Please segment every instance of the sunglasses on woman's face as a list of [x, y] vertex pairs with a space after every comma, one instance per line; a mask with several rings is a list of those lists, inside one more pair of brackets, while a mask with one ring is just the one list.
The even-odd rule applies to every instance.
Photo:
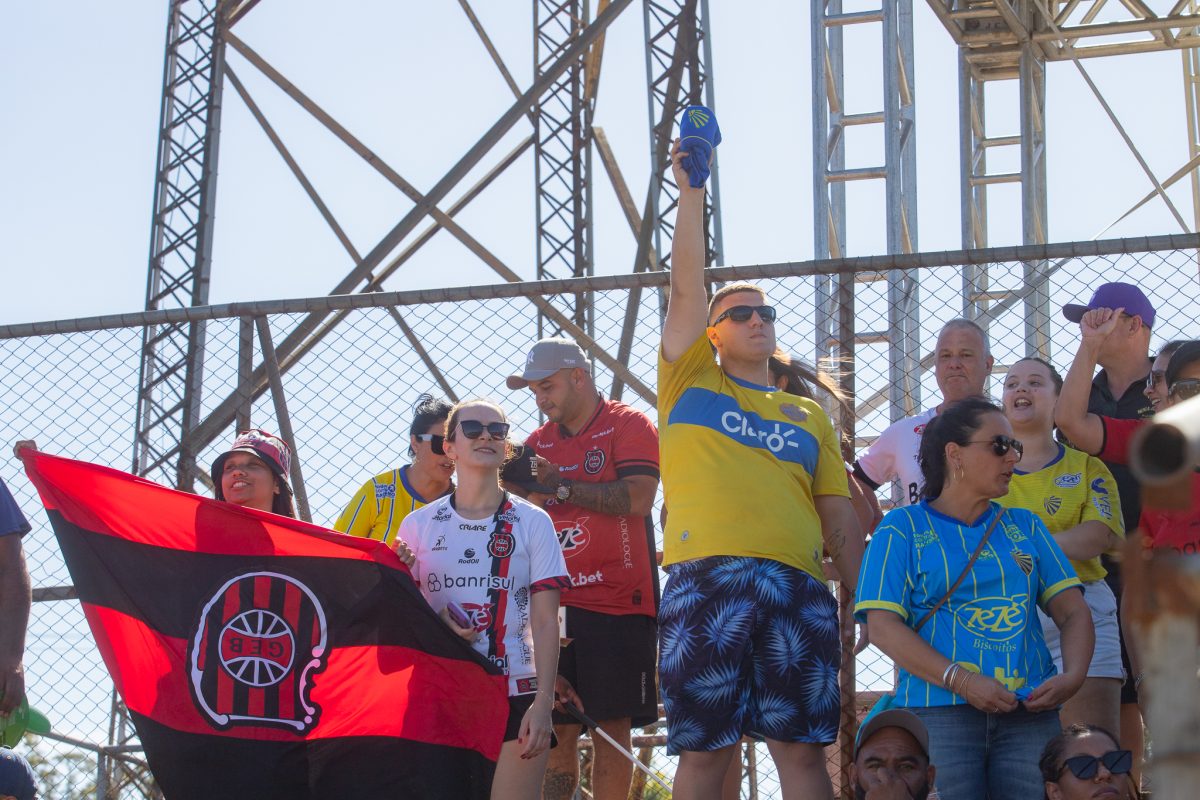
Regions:
[[991, 439], [985, 440], [970, 440], [966, 444], [991, 444], [992, 452], [998, 457], [1003, 457], [1007, 455], [1010, 449], [1015, 451], [1017, 455], [1017, 461], [1020, 461], [1023, 455], [1023, 444], [1019, 441], [1011, 437], [1002, 435], [997, 435]]
[[1062, 771], [1069, 770], [1077, 778], [1081, 780], [1088, 780], [1094, 778], [1098, 771], [1099, 765], [1103, 764], [1108, 771], [1113, 774], [1126, 774], [1130, 772], [1132, 767], [1132, 755], [1130, 750], [1114, 750], [1097, 757], [1085, 755], [1075, 756], [1065, 759], [1059, 773], [1061, 777]]
[[1189, 378], [1178, 380], [1171, 384], [1168, 394], [1179, 400], [1187, 400], [1200, 394], [1200, 379]]
[[418, 434], [414, 437], [421, 442], [429, 442], [434, 449], [438, 451], [445, 438], [444, 435], [438, 434], [427, 434]]
[[465, 437], [472, 440], [479, 439], [485, 429], [492, 440], [501, 440], [507, 437], [510, 427], [509, 423], [499, 422], [493, 422], [485, 424], [476, 420], [460, 420], [459, 425]]
[[715, 326], [727, 318], [736, 323], [748, 322], [756, 311], [761, 320], [765, 323], [773, 323], [776, 318], [776, 311], [774, 307], [769, 305], [752, 306], [746, 305], [739, 305], [728, 308], [715, 319], [711, 326]]

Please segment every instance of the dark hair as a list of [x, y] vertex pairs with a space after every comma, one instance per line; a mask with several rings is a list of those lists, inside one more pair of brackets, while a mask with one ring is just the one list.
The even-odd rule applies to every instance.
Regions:
[[[424, 433], [433, 424], [446, 419], [449, 415], [452, 407], [446, 400], [434, 397], [427, 392], [419, 396], [413, 407], [413, 418], [410, 428], [410, 442], [412, 437]], [[408, 448], [408, 455], [413, 457], [414, 453], [411, 443]]]
[[1182, 343], [1171, 356], [1165, 372], [1165, 383], [1168, 388], [1178, 380], [1180, 374], [1184, 368], [1200, 360], [1200, 341], [1190, 340]]
[[[1063, 730], [1047, 742], [1039, 759], [1038, 765], [1044, 782], [1058, 782], [1063, 770], [1063, 757], [1070, 741], [1095, 733], [1108, 738], [1116, 747], [1120, 747], [1119, 740], [1109, 731], [1101, 726], [1085, 723], [1075, 723]], [[1143, 797], [1135, 785], [1134, 789], [1135, 797]], [[1044, 793], [1044, 800], [1049, 800], [1048, 795]]]
[[[773, 385], [777, 384], [779, 377], [785, 380], [783, 391], [816, 401], [814, 387], [825, 393], [841, 413], [848, 416], [853, 415], [854, 411], [848, 396], [829, 373], [817, 370], [801, 360], [795, 358], [787, 352], [777, 348], [768, 360], [769, 375], [774, 376]], [[848, 436], [843, 433], [841, 444], [848, 461], [852, 461], [853, 445]]]
[[765, 298], [765, 291], [760, 287], [752, 283], [741, 282], [724, 285], [714, 293], [708, 305], [708, 320], [711, 322], [713, 311], [717, 304], [727, 296], [741, 292], [754, 292]]
[[1155, 357], [1170, 356], [1190, 340], [1173, 340], [1164, 344], [1159, 350]]
[[1056, 394], [1060, 394], [1063, 384], [1063, 378], [1054, 366], [1044, 359], [1034, 356], [1029, 356], [1017, 360], [1014, 364], [1025, 362], [1033, 362], [1042, 365], [1047, 369], [1051, 379], [1054, 384]]
[[950, 405], [926, 424], [920, 443], [918, 458], [924, 481], [920, 495], [926, 499], [934, 499], [940, 495], [944, 487], [946, 476], [946, 466], [945, 447], [950, 441], [964, 446], [981, 426], [983, 415], [990, 413], [1003, 414], [1003, 410], [992, 402], [981, 398], [967, 398]]

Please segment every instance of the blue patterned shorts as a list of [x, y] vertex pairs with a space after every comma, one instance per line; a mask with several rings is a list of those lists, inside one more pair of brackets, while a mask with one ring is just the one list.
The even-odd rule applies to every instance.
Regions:
[[806, 572], [773, 560], [722, 555], [671, 565], [660, 608], [660, 684], [668, 725], [668, 752], [709, 751], [732, 745], [747, 733], [779, 741], [829, 744], [836, 740], [840, 712], [838, 675], [840, 647], [837, 603], [827, 587]]

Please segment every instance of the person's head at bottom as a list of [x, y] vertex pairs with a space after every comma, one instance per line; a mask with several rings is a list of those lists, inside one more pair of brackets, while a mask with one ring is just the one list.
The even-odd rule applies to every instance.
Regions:
[[914, 800], [926, 800], [933, 786], [936, 771], [928, 756], [928, 733], [921, 719], [907, 710], [891, 709], [879, 713], [868, 719], [859, 731], [850, 777], [857, 800], [891, 800], [895, 798], [910, 798]]
[[1044, 782], [1045, 800], [1079, 800], [1110, 796], [1116, 800], [1137, 800], [1141, 796], [1134, 784], [1131, 774], [1133, 760], [1131, 752], [1120, 748], [1113, 734], [1098, 726], [1087, 724], [1074, 724], [1050, 740], [1043, 751], [1039, 763]]
[[38, 797], [36, 775], [26, 759], [18, 753], [6, 747], [0, 747], [0, 800], [34, 800]]
[[210, 474], [214, 484], [216, 499], [246, 507], [290, 517], [296, 517], [289, 479], [291, 461], [291, 451], [288, 445], [279, 437], [261, 430], [248, 430], [238, 435], [229, 450], [219, 455], [213, 463]]

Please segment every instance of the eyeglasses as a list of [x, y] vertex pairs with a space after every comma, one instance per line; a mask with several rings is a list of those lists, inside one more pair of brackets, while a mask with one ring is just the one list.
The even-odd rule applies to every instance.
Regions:
[[1007, 455], [1010, 449], [1017, 453], [1017, 461], [1020, 461], [1023, 456], [1023, 444], [1019, 441], [1011, 437], [1002, 435], [997, 435], [991, 439], [985, 440], [970, 440], [965, 444], [991, 444], [992, 452], [998, 457], [1003, 457]]
[[1165, 381], [1165, 371], [1161, 370], [1152, 370], [1150, 374], [1147, 376], [1146, 383], [1147, 387], [1151, 389]]
[[1132, 755], [1130, 750], [1114, 750], [1097, 757], [1085, 755], [1074, 756], [1064, 760], [1063, 765], [1059, 772], [1060, 777], [1064, 771], [1069, 769], [1074, 776], [1081, 780], [1088, 780], [1094, 778], [1098, 771], [1099, 765], [1103, 764], [1108, 771], [1113, 774], [1128, 774], [1132, 767]]
[[1169, 390], [1168, 394], [1175, 397], [1180, 400], [1187, 400], [1200, 394], [1200, 379], [1189, 378], [1178, 380], [1171, 384]]
[[414, 437], [421, 442], [429, 442], [435, 451], [440, 451], [441, 446], [445, 440], [445, 436], [440, 434], [418, 434]]
[[459, 425], [464, 436], [471, 440], [479, 439], [485, 429], [492, 440], [501, 440], [507, 437], [510, 427], [509, 423], [499, 422], [493, 422], [485, 424], [476, 420], [460, 420]]
[[769, 305], [752, 306], [746, 305], [739, 305], [728, 308], [717, 317], [711, 325], [715, 326], [726, 318], [737, 323], [743, 323], [749, 321], [752, 315], [756, 312], [764, 323], [773, 323], [776, 318], [776, 311], [774, 307]]

